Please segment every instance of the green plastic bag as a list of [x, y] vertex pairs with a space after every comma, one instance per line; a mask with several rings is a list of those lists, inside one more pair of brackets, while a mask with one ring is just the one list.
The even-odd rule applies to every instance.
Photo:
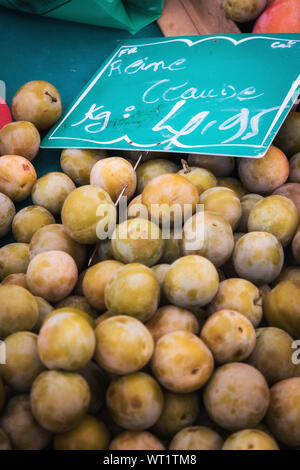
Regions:
[[0, 0], [0, 5], [19, 10], [25, 12], [37, 14], [54, 18], [108, 27], [124, 29], [127, 30], [133, 34], [145, 26], [158, 18], [161, 14], [163, 0], [64, 0]]

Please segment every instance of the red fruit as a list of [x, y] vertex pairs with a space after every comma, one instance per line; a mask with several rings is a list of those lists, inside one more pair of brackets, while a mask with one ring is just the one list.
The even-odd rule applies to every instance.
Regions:
[[12, 119], [10, 111], [8, 106], [2, 98], [0, 96], [0, 129], [12, 121]]
[[300, 33], [300, 0], [275, 0], [262, 14], [257, 20], [252, 33]]

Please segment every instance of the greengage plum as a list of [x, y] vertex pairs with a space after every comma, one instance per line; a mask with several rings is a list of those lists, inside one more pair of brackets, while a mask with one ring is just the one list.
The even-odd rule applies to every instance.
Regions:
[[14, 391], [21, 392], [29, 392], [32, 384], [37, 376], [45, 369], [39, 357], [37, 349], [37, 335], [33, 333], [25, 331], [20, 331], [10, 335], [5, 338], [4, 342], [6, 350], [6, 363], [1, 365], [0, 366], [0, 372], [6, 383], [12, 387]]
[[269, 428], [278, 440], [289, 446], [294, 447], [300, 445], [300, 378], [294, 377], [276, 383], [270, 390], [270, 405], [266, 420]]
[[284, 196], [290, 199], [295, 205], [297, 209], [299, 217], [300, 217], [300, 184], [298, 183], [286, 183], [281, 186], [274, 191], [273, 194], [276, 195]]
[[71, 293], [76, 283], [78, 276], [78, 271], [75, 262], [71, 256], [65, 252], [52, 250], [53, 251], [45, 251], [38, 254], [30, 261], [26, 275], [27, 279], [27, 283], [31, 292], [35, 295], [39, 296], [50, 302], [58, 302]]
[[49, 443], [51, 438], [51, 434], [41, 426], [39, 424], [35, 419], [31, 411], [29, 395], [17, 395], [10, 399], [0, 419], [1, 426], [8, 436], [15, 450], [40, 450], [45, 448]]
[[35, 158], [38, 153], [40, 146], [40, 135], [35, 125], [27, 121], [17, 121], [6, 124], [0, 131], [0, 155], [19, 155], [26, 158], [31, 161]]
[[223, 280], [220, 284], [218, 291], [215, 297], [209, 307], [209, 311], [212, 313], [225, 309], [234, 310], [244, 315], [256, 327], [258, 326], [262, 318], [263, 312], [262, 303], [262, 297], [258, 288], [250, 282], [244, 279], [233, 278]]
[[25, 243], [11, 243], [0, 248], [0, 281], [6, 277], [11, 274], [20, 273], [26, 273], [29, 263], [29, 245]]
[[98, 314], [90, 305], [87, 300], [84, 296], [72, 295], [67, 297], [61, 301], [57, 304], [56, 303], [56, 308], [58, 309], [66, 307], [69, 307], [77, 309], [82, 310], [87, 313], [87, 314], [93, 318], [96, 318]]
[[70, 430], [79, 424], [79, 423], [86, 413], [88, 409], [90, 401], [90, 392], [89, 387], [85, 379], [77, 373], [66, 372], [62, 371], [45, 371], [40, 374], [34, 382], [31, 390], [30, 399], [32, 412], [35, 418], [44, 429], [57, 433], [65, 432]]
[[284, 262], [284, 255], [282, 245], [273, 234], [266, 232], [256, 232], [252, 231], [242, 236], [236, 243], [233, 254], [233, 261], [234, 267], [239, 276], [256, 284], [268, 284], [276, 279], [280, 273]]
[[160, 286], [155, 276], [150, 268], [138, 263], [130, 263], [115, 272], [106, 286], [104, 294], [106, 308], [116, 315], [130, 315], [144, 322], [148, 321], [154, 314], [158, 307], [160, 292]]
[[143, 368], [148, 362], [152, 356], [154, 345], [153, 339], [151, 334], [141, 321], [125, 315], [115, 315], [99, 323], [95, 330], [96, 342], [95, 358], [98, 364], [105, 370], [112, 373], [122, 375], [133, 373]]
[[123, 264], [118, 261], [114, 260], [107, 260], [96, 264], [90, 267], [86, 272], [83, 279], [82, 283], [82, 287], [84, 295], [90, 305], [94, 308], [99, 311], [103, 311], [106, 309], [104, 297], [105, 288], [108, 283], [112, 277], [114, 273], [124, 266]]
[[290, 169], [289, 178], [289, 182], [298, 183], [300, 183], [300, 152], [297, 152], [289, 161]]
[[37, 322], [39, 313], [37, 303], [33, 295], [27, 290], [22, 287], [15, 285], [0, 285], [0, 338], [3, 339], [9, 335], [18, 331], [28, 331], [32, 330]]
[[77, 186], [88, 185], [90, 181], [90, 173], [92, 168], [97, 161], [103, 158], [107, 157], [107, 152], [101, 149], [95, 150], [88, 149], [84, 149], [66, 148], [61, 152], [60, 162], [63, 172], [69, 176]]
[[26, 289], [28, 289], [28, 287], [26, 279], [26, 274], [24, 273], [15, 273], [7, 276], [3, 279], [1, 284], [4, 285], [17, 285]]
[[226, 440], [223, 445], [222, 450], [247, 450], [245, 451], [254, 450], [280, 450], [278, 445], [274, 439], [270, 435], [263, 431], [258, 429], [245, 429], [230, 435]]
[[228, 188], [218, 186], [213, 188], [209, 189], [202, 193], [199, 200], [200, 204], [203, 204], [205, 212], [210, 211], [215, 212], [224, 218], [231, 226], [233, 231], [236, 229], [240, 221], [242, 214], [242, 210], [240, 201], [239, 197], [235, 193], [235, 192]]
[[247, 194], [247, 190], [242, 186], [241, 181], [236, 178], [232, 177], [220, 177], [222, 178], [218, 178], [218, 185], [232, 190], [236, 194], [238, 198], [240, 198], [246, 194]]
[[296, 231], [299, 220], [298, 212], [294, 203], [286, 197], [278, 195], [271, 195], [258, 202], [252, 209], [249, 215], [248, 222], [248, 231], [251, 232], [255, 231], [258, 232], [268, 232], [273, 234], [281, 243], [284, 247], [288, 245], [292, 239]]
[[289, 163], [284, 153], [278, 148], [274, 146], [271, 146], [264, 157], [258, 159], [256, 158], [245, 158], [240, 160], [239, 167], [239, 173], [242, 183], [249, 191], [263, 195], [272, 193], [277, 188], [285, 183], [289, 174]]
[[191, 393], [201, 388], [209, 379], [213, 371], [214, 363], [212, 354], [203, 341], [195, 335], [187, 331], [174, 331], [161, 337], [156, 343], [151, 363], [153, 372], [158, 381], [168, 390], [177, 393]]
[[126, 375], [119, 378], [112, 382], [108, 388], [106, 396], [106, 403], [112, 417], [117, 424], [127, 430], [134, 431], [142, 431], [154, 425], [159, 418], [162, 412], [164, 399], [162, 390], [154, 378], [147, 374], [142, 372]]
[[75, 189], [75, 185], [69, 176], [63, 173], [59, 172], [50, 172], [37, 179], [32, 189], [31, 197], [34, 204], [44, 207], [54, 215], [59, 215], [63, 206], [64, 202], [69, 194]]
[[191, 426], [183, 429], [176, 434], [173, 438], [168, 449], [173, 450], [220, 450], [223, 444], [223, 440], [219, 434], [210, 428], [205, 426]]
[[92, 168], [90, 175], [90, 184], [98, 186], [104, 190], [110, 195], [111, 199], [115, 202], [118, 198], [122, 190], [126, 186], [123, 196], [131, 198], [135, 192], [136, 188], [137, 180], [136, 174], [130, 162], [120, 157], [110, 157], [98, 161]]
[[50, 128], [60, 117], [62, 113], [62, 105], [60, 96], [58, 91], [51, 83], [41, 80], [37, 80], [28, 82], [18, 89], [12, 100], [12, 112], [13, 116], [16, 121], [27, 121], [31, 122], [40, 130], [45, 130]]
[[198, 321], [196, 317], [192, 312], [173, 305], [167, 305], [161, 307], [157, 310], [153, 316], [146, 324], [146, 326], [149, 330], [152, 335], [155, 342], [160, 338], [166, 334], [175, 331], [187, 331], [196, 335], [199, 331], [199, 325]]
[[111, 441], [109, 448], [109, 450], [164, 450], [165, 448], [162, 442], [159, 441], [154, 435], [149, 432], [145, 431], [127, 431], [120, 434]]
[[226, 16], [236, 22], [241, 23], [249, 22], [255, 19], [262, 13], [265, 8], [267, 4], [267, 0], [224, 0], [223, 4]]
[[87, 244], [93, 244], [98, 242], [101, 234], [106, 233], [105, 229], [108, 223], [107, 217], [112, 217], [112, 222], [116, 221], [116, 209], [108, 193], [101, 188], [90, 185], [85, 185], [76, 189], [69, 194], [64, 203], [61, 214], [62, 222], [68, 230], [71, 237], [77, 242]]
[[189, 167], [186, 165], [184, 165], [184, 168], [177, 173], [183, 176], [189, 181], [197, 188], [199, 195], [205, 191], [216, 186], [217, 186], [217, 179], [212, 172], [204, 168], [197, 167], [197, 166], [193, 167]]
[[251, 322], [243, 315], [233, 310], [220, 310], [211, 315], [207, 320], [201, 330], [201, 338], [213, 354], [215, 360], [220, 364], [237, 361], [243, 361], [249, 356], [255, 347], [256, 339], [255, 330]]
[[140, 218], [134, 218], [136, 219], [127, 220], [118, 225], [112, 235], [111, 244], [114, 258], [123, 263], [140, 263], [150, 267], [157, 263], [163, 254], [164, 246], [164, 242], [160, 228], [153, 222]]
[[234, 168], [235, 159], [232, 157], [217, 156], [196, 154], [189, 154], [188, 159], [188, 164], [193, 167], [199, 167], [204, 168], [211, 171], [216, 177], [225, 177], [230, 176]]
[[105, 401], [106, 379], [102, 370], [98, 366], [95, 362], [91, 361], [79, 372], [80, 376], [81, 374], [88, 384], [90, 389], [91, 398], [89, 408], [89, 413], [94, 414], [98, 413], [102, 407]]
[[17, 242], [30, 243], [33, 236], [39, 229], [47, 225], [51, 224], [55, 224], [55, 220], [52, 214], [48, 210], [43, 207], [34, 205], [32, 206], [28, 206], [20, 210], [15, 216], [13, 220], [12, 227], [12, 231], [15, 238]]
[[21, 156], [15, 155], [5, 155], [0, 158], [0, 191], [6, 195], [15, 202], [19, 202], [25, 199], [30, 193], [37, 177], [36, 172], [33, 166], [29, 161], [29, 160]]
[[226, 430], [235, 431], [247, 428], [252, 428], [259, 424], [265, 415], [269, 405], [269, 389], [265, 379], [261, 373], [253, 367], [247, 364], [234, 362], [221, 366], [215, 371], [204, 392], [204, 405], [211, 419], [217, 424]]
[[37, 303], [38, 309], [38, 320], [36, 323], [35, 327], [35, 331], [39, 332], [40, 329], [47, 315], [49, 315], [54, 309], [54, 308], [51, 304], [41, 297], [37, 296], [34, 296], [35, 299]]
[[300, 152], [300, 141], [299, 137], [300, 123], [300, 112], [296, 112], [292, 111], [288, 115], [282, 126], [279, 131], [275, 140], [275, 144], [281, 149], [290, 157], [296, 153]]
[[247, 232], [248, 230], [248, 221], [249, 215], [254, 206], [260, 201], [263, 200], [263, 196], [256, 194], [247, 194], [243, 196], [240, 199], [242, 211], [242, 215], [238, 226], [238, 230], [241, 232]]
[[256, 330], [256, 343], [254, 349], [248, 358], [247, 362], [259, 370], [264, 376], [269, 384], [273, 384], [280, 381], [293, 376], [296, 367], [291, 360], [293, 338], [285, 331], [275, 327], [267, 327]]
[[37, 343], [39, 356], [44, 365], [49, 369], [59, 369], [73, 372], [82, 369], [92, 359], [95, 349], [96, 341], [94, 332], [92, 328], [86, 320], [77, 314], [71, 313], [51, 314], [47, 317], [40, 330]]
[[177, 259], [170, 267], [165, 277], [164, 284], [164, 292], [170, 303], [184, 308], [201, 307], [208, 304], [213, 298], [217, 292], [219, 284], [219, 278], [217, 270], [209, 260], [201, 256], [195, 255], [189, 255]]
[[93, 416], [87, 414], [76, 427], [69, 431], [55, 435], [54, 440], [54, 450], [106, 450], [108, 447], [110, 439], [109, 431], [104, 423]]
[[168, 160], [162, 159], [153, 159], [155, 160], [150, 160], [140, 164], [137, 168], [136, 172], [137, 178], [137, 192], [142, 193], [146, 185], [153, 179], [158, 176], [165, 174], [178, 173], [178, 166], [173, 162]]
[[14, 204], [10, 198], [4, 194], [0, 192], [0, 238], [4, 237], [10, 230], [11, 228], [12, 222], [16, 212]]

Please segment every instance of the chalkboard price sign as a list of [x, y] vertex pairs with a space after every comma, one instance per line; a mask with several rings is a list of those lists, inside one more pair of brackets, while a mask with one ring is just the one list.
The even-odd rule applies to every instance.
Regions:
[[252, 35], [202, 36], [150, 39], [143, 41], [129, 41], [119, 46], [82, 91], [68, 111], [43, 140], [42, 147], [104, 148], [228, 155], [240, 157], [263, 157], [300, 92], [300, 40], [298, 35]]

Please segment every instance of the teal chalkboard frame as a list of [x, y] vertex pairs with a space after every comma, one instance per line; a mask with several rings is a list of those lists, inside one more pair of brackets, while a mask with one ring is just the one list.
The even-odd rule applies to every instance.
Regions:
[[[298, 35], [252, 35], [239, 35], [196, 36], [125, 41], [119, 45], [81, 92], [67, 112], [42, 142], [42, 147], [77, 147], [145, 150], [223, 155], [259, 158], [265, 154], [289, 111], [300, 89], [300, 40]], [[184, 90], [186, 94], [173, 100], [165, 98], [179, 89]]]

